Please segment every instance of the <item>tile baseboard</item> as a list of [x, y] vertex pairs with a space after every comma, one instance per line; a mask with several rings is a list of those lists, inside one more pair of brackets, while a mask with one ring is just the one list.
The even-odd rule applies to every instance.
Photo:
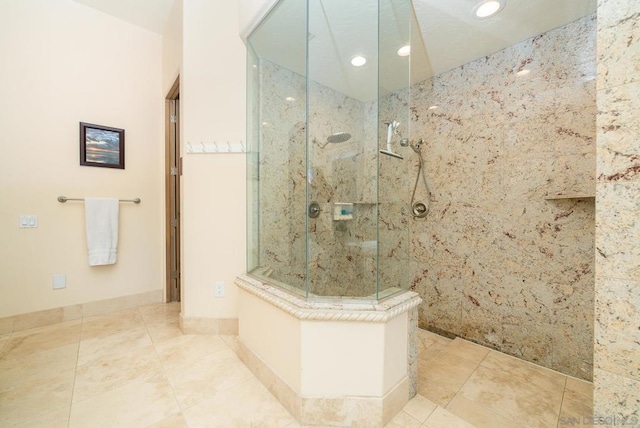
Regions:
[[163, 302], [164, 291], [160, 289], [147, 292], [96, 301], [21, 314], [0, 318], [0, 334], [4, 334], [36, 328], [83, 318], [131, 308], [148, 304], [159, 303]]
[[354, 426], [383, 427], [409, 402], [410, 381], [406, 376], [383, 397], [303, 397], [285, 382], [257, 355], [244, 344], [241, 339], [238, 339], [238, 355], [241, 360], [260, 381], [302, 425], [309, 425], [345, 427]]
[[216, 318], [194, 317], [184, 317], [181, 312], [179, 319], [179, 325], [183, 334], [208, 334], [231, 335], [238, 335], [238, 318]]

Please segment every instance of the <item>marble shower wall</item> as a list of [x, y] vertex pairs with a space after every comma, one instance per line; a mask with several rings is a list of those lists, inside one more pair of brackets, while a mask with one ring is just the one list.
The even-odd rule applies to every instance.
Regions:
[[259, 218], [259, 267], [253, 273], [288, 285], [298, 290], [304, 290], [306, 273], [305, 240], [306, 197], [305, 193], [306, 173], [306, 115], [305, 110], [306, 92], [304, 79], [297, 74], [266, 61], [260, 61], [260, 117], [262, 128], [259, 156], [258, 204]]
[[[591, 379], [593, 366], [594, 232], [594, 198], [545, 200], [546, 196], [560, 194], [594, 194], [595, 146], [595, 16], [589, 16], [413, 86], [411, 93], [411, 140], [424, 139], [423, 151], [431, 193], [431, 209], [426, 219], [407, 217], [410, 230], [411, 289], [419, 292], [424, 301], [420, 308], [420, 326], [441, 333], [456, 335], [579, 378]], [[412, 168], [402, 185], [405, 201], [409, 200], [417, 168], [417, 156], [411, 155]], [[519, 77], [516, 73], [527, 68], [531, 73]]]
[[258, 164], [259, 168], [258, 193], [259, 229], [259, 267], [251, 273], [280, 282], [300, 291], [304, 290], [306, 273], [305, 247], [306, 207], [305, 185], [306, 181], [306, 116], [305, 112], [306, 92], [304, 79], [297, 74], [266, 61], [260, 61], [260, 119], [262, 127]]
[[597, 91], [598, 108], [597, 129], [597, 157], [596, 262], [594, 368], [594, 415], [609, 419], [616, 418], [616, 425], [634, 425], [640, 423], [640, 1], [628, 1], [598, 0], [597, 40], [598, 44]]
[[[309, 137], [312, 142], [309, 147], [309, 166], [312, 178], [309, 184], [309, 199], [319, 203], [322, 211], [320, 217], [309, 220], [309, 293], [320, 296], [342, 296], [365, 297], [375, 293], [375, 258], [376, 222], [375, 179], [372, 183], [366, 179], [371, 157], [371, 147], [375, 148], [375, 140], [371, 140], [365, 121], [369, 116], [370, 106], [327, 87], [310, 81], [308, 111]], [[353, 220], [333, 220], [333, 203], [353, 203]], [[326, 143], [328, 136], [338, 132], [348, 132], [351, 136], [350, 140], [338, 144]]]
[[[311, 294], [321, 296], [346, 296], [367, 297], [375, 292], [377, 165], [375, 131], [371, 131], [371, 122], [377, 115], [377, 103], [364, 103], [313, 82], [307, 83], [304, 77], [267, 61], [262, 61], [260, 91], [263, 127], [259, 162], [260, 168], [259, 193], [260, 215], [260, 267], [255, 273], [303, 291], [308, 274]], [[331, 213], [335, 202], [354, 203], [354, 220], [334, 221]], [[320, 217], [307, 219], [306, 191], [310, 200], [317, 202], [321, 209]], [[352, 135], [348, 141], [338, 144], [327, 143], [327, 137], [338, 132], [347, 132]], [[308, 225], [308, 265], [306, 257], [305, 231]], [[309, 117], [304, 113], [307, 101], [309, 105]], [[308, 167], [309, 171], [308, 189], [306, 179]]]

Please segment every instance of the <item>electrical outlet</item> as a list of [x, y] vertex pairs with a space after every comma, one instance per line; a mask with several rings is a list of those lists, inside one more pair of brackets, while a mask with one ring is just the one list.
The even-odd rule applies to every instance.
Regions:
[[61, 289], [66, 288], [66, 275], [64, 274], [54, 274], [53, 277], [53, 289]]
[[225, 283], [222, 281], [217, 281], [215, 282], [214, 291], [214, 296], [218, 298], [220, 298], [224, 297], [225, 293]]

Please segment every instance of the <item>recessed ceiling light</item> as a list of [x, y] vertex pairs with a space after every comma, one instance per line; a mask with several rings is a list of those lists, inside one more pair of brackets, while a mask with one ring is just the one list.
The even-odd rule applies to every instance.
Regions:
[[524, 76], [530, 73], [531, 70], [527, 69], [523, 69], [515, 73], [519, 76]]
[[402, 57], [411, 55], [410, 54], [410, 45], [405, 45], [398, 49], [397, 54]]
[[496, 14], [502, 10], [505, 6], [506, 0], [481, 0], [473, 9], [473, 15], [477, 18], [482, 19], [487, 18]]
[[365, 57], [363, 56], [354, 56], [351, 60], [351, 64], [356, 67], [359, 67], [365, 65], [367, 61]]

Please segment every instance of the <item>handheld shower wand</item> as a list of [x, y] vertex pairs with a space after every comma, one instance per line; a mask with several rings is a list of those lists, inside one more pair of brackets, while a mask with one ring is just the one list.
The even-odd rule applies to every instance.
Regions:
[[394, 153], [392, 149], [392, 140], [394, 135], [397, 134], [397, 129], [400, 125], [400, 122], [394, 120], [388, 124], [387, 135], [387, 139], [386, 150], [380, 150], [380, 153], [388, 155], [396, 158], [403, 159], [401, 155]]

